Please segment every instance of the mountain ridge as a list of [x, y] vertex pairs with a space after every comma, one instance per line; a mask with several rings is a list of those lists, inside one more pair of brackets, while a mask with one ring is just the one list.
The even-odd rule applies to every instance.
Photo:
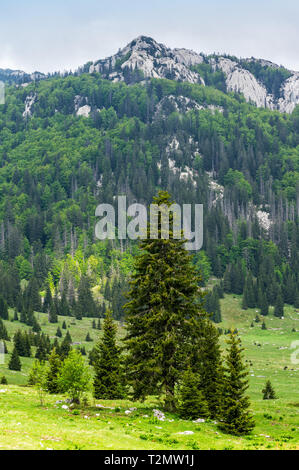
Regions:
[[[259, 107], [263, 107], [282, 112], [291, 113], [299, 103], [299, 72], [289, 70], [279, 65], [265, 59], [247, 58], [238, 58], [227, 55], [207, 55], [183, 48], [177, 48], [171, 49], [148, 36], [140, 35], [115, 54], [105, 58], [88, 62], [70, 74], [93, 73], [99, 73], [105, 78], [114, 82], [119, 82], [123, 81], [130, 84], [153, 78], [175, 80], [181, 82], [197, 83], [203, 85], [207, 85], [204, 75], [205, 68], [209, 67], [211, 76], [219, 72], [223, 74], [223, 80], [222, 87], [224, 92], [234, 92], [243, 94], [246, 100], [253, 103]], [[52, 74], [44, 74], [37, 72], [30, 74], [19, 70], [15, 71], [8, 69], [0, 69], [0, 80], [12, 84], [23, 86], [33, 81], [49, 78]]]

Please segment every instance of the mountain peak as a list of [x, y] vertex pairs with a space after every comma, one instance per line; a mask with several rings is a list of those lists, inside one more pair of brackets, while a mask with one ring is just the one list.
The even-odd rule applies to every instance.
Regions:
[[139, 75], [139, 80], [143, 78], [164, 78], [173, 79], [179, 81], [184, 81], [205, 84], [199, 73], [190, 70], [190, 65], [203, 62], [203, 58], [200, 54], [182, 49], [178, 49], [172, 50], [164, 45], [157, 42], [151, 37], [141, 35], [134, 39], [126, 46], [114, 55], [105, 59], [97, 61], [91, 64], [89, 68], [89, 73], [98, 72], [104, 75], [105, 77], [114, 81], [127, 81], [129, 75], [132, 79], [132, 74]]

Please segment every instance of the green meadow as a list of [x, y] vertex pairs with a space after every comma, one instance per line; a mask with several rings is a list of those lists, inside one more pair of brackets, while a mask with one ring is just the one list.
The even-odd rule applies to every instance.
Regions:
[[[275, 318], [271, 309], [269, 316], [265, 317], [266, 331], [261, 328], [262, 322], [254, 322], [257, 313], [255, 309], [241, 310], [241, 297], [228, 295], [221, 302], [223, 322], [218, 326], [224, 330], [237, 327], [244, 347], [244, 358], [248, 366], [250, 386], [248, 392], [250, 396], [256, 427], [250, 435], [242, 437], [226, 435], [219, 431], [215, 422], [196, 423], [179, 419], [176, 415], [165, 413], [165, 421], [160, 421], [154, 417], [153, 410], [163, 407], [154, 396], [144, 403], [125, 400], [107, 401], [94, 401], [91, 394], [84, 406], [66, 409], [55, 403], [68, 397], [60, 395], [46, 395], [44, 407], [39, 404], [37, 393], [33, 388], [26, 386], [33, 358], [21, 358], [22, 372], [8, 371], [9, 354], [5, 356], [5, 363], [0, 365], [0, 376], [5, 375], [9, 385], [0, 385], [0, 449], [107, 449], [192, 449], [299, 449], [299, 352], [296, 356], [299, 345], [292, 349], [292, 343], [299, 340], [299, 313], [292, 307], [286, 306], [284, 319]], [[68, 317], [59, 317], [60, 329], [65, 319], [74, 344], [85, 346], [87, 354], [102, 331], [92, 329], [92, 319], [88, 318], [78, 321]], [[46, 314], [36, 314], [44, 332], [54, 339], [58, 324], [49, 325]], [[271, 380], [278, 398], [274, 400], [263, 400], [261, 392], [267, 379]], [[11, 337], [18, 328], [25, 329], [24, 325], [17, 322], [5, 321], [6, 327]], [[124, 329], [119, 324], [118, 333], [119, 341], [124, 334]], [[88, 331], [94, 342], [84, 342]], [[225, 349], [225, 337], [224, 333], [221, 337], [221, 343]], [[9, 353], [12, 349], [12, 342], [7, 342]]]

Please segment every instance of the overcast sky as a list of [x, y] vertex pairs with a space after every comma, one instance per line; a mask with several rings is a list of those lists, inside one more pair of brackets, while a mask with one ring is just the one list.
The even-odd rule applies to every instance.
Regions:
[[241, 57], [255, 57], [268, 59], [299, 72], [299, 0], [146, 0], [0, 0], [0, 68], [20, 69], [30, 72], [37, 70], [44, 72], [75, 69], [90, 60], [96, 60], [113, 54], [137, 36], [142, 34], [150, 36], [170, 47], [183, 47], [206, 53], [225, 52]]

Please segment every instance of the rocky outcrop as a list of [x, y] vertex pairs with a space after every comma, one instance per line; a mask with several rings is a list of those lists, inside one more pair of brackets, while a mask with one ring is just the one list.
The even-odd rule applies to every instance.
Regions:
[[282, 112], [291, 113], [299, 102], [299, 73], [295, 72], [292, 76], [285, 81], [281, 89], [281, 93], [282, 97], [278, 101], [278, 109]]
[[252, 73], [247, 70], [242, 68], [239, 64], [227, 58], [220, 58], [217, 64], [219, 69], [223, 71], [226, 77], [226, 85], [228, 91], [241, 92], [244, 96], [246, 100], [255, 103], [259, 107], [268, 107], [273, 109], [273, 97], [268, 94], [265, 86], [256, 79]]
[[143, 36], [139, 36], [115, 55], [92, 64], [89, 69], [89, 73], [96, 72], [100, 72], [113, 81], [125, 81], [125, 72], [129, 71], [133, 72], [139, 70], [142, 74], [144, 78], [166, 78], [181, 81], [187, 81], [191, 83], [205, 83], [197, 72], [192, 71], [189, 67], [194, 64], [202, 62], [203, 59], [201, 55], [194, 52], [181, 49], [172, 50], [150, 38]]
[[33, 108], [35, 101], [36, 103], [37, 98], [37, 94], [35, 93], [31, 93], [26, 97], [25, 104], [25, 109], [23, 113], [23, 117], [26, 118], [28, 118], [32, 116]]

